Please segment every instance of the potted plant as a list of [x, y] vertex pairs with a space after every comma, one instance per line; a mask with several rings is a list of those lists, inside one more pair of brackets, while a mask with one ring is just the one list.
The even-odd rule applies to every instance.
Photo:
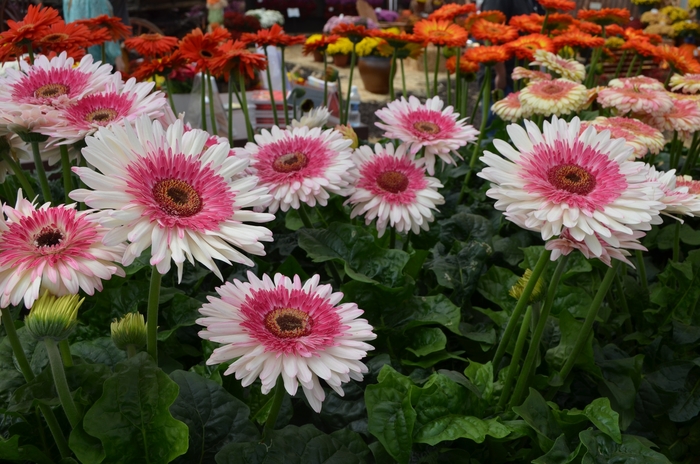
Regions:
[[353, 48], [352, 43], [349, 39], [343, 37], [339, 39], [334, 43], [329, 45], [327, 49], [328, 55], [333, 57], [333, 62], [335, 66], [344, 68], [348, 67], [350, 59], [350, 54]]
[[366, 37], [356, 45], [356, 52], [359, 58], [358, 63], [358, 67], [365, 89], [370, 92], [378, 94], [388, 94], [390, 89], [391, 62], [390, 53], [387, 49], [382, 49], [381, 45], [386, 42], [382, 39], [371, 37]]

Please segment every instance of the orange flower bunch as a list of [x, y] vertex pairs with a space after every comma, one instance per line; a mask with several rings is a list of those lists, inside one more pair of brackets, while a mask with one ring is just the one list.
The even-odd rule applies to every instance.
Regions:
[[508, 24], [516, 28], [521, 32], [526, 33], [540, 33], [542, 29], [542, 25], [545, 17], [535, 13], [525, 15], [512, 16]]
[[581, 49], [586, 48], [594, 48], [603, 46], [606, 41], [602, 38], [591, 35], [576, 28], [572, 28], [554, 38], [553, 39], [554, 48], [558, 51], [567, 46]]
[[665, 44], [657, 45], [657, 55], [659, 59], [679, 73], [685, 74], [690, 73], [695, 74], [700, 73], [700, 65], [693, 55], [693, 53], [686, 48], [681, 48]]
[[267, 66], [267, 61], [263, 55], [251, 52], [247, 47], [245, 43], [241, 41], [234, 41], [229, 39], [217, 47], [216, 51], [216, 55], [211, 62], [211, 73], [216, 76], [227, 76], [233, 71], [246, 75], [252, 79], [254, 75], [255, 70], [265, 70]]
[[547, 10], [551, 12], [558, 10], [567, 11], [574, 10], [576, 7], [576, 2], [571, 0], [537, 0], [540, 5]]
[[603, 8], [599, 10], [579, 10], [577, 14], [578, 19], [591, 22], [603, 26], [613, 24], [623, 25], [630, 22], [630, 11], [624, 8]]
[[243, 33], [240, 40], [243, 42], [250, 44], [254, 43], [261, 47], [272, 46], [283, 47], [305, 43], [306, 38], [301, 35], [292, 36], [285, 33], [281, 26], [275, 24], [268, 29], [262, 29], [254, 33]]
[[512, 54], [510, 50], [506, 46], [500, 45], [493, 45], [491, 46], [484, 46], [469, 48], [464, 54], [464, 58], [469, 61], [486, 64], [493, 64], [499, 62], [504, 62], [511, 58]]
[[156, 75], [165, 76], [169, 76], [173, 73], [187, 66], [188, 62], [181, 54], [178, 49], [172, 53], [147, 59], [141, 62], [130, 75], [141, 81], [148, 79]]
[[476, 12], [476, 4], [468, 3], [463, 5], [453, 4], [446, 4], [436, 10], [429, 15], [427, 19], [454, 21], [457, 17], [469, 15]]
[[495, 23], [504, 24], [506, 23], [506, 17], [501, 11], [495, 10], [490, 11], [485, 11], [474, 14], [468, 17], [464, 22], [463, 26], [467, 31], [471, 31], [472, 25], [477, 21], [483, 19], [483, 20]]
[[437, 46], [456, 47], [460, 47], [465, 45], [467, 40], [467, 31], [460, 26], [448, 21], [440, 20], [441, 21], [425, 19], [418, 22], [414, 25], [414, 33], [416, 37], [426, 44], [431, 43]]
[[198, 27], [186, 35], [179, 43], [179, 50], [183, 57], [195, 65], [195, 72], [206, 71], [211, 71], [213, 67], [212, 64], [218, 53], [218, 47], [231, 38], [230, 33], [224, 27], [216, 27], [210, 32], [205, 33]]
[[93, 18], [77, 20], [73, 22], [86, 26], [90, 31], [93, 36], [93, 42], [98, 45], [104, 42], [125, 40], [131, 36], [131, 27], [124, 25], [120, 17], [113, 17], [105, 14]]
[[38, 40], [45, 35], [49, 33], [50, 26], [61, 21], [58, 11], [51, 7], [46, 7], [33, 5], [29, 5], [27, 14], [21, 21], [7, 20], [7, 24], [8, 30], [3, 32], [0, 38], [0, 45], [27, 46]]
[[[460, 58], [460, 62], [459, 65], [461, 74], [464, 75], [474, 74], [478, 72], [479, 68], [479, 63], [467, 60], [463, 54]], [[445, 64], [448, 74], [455, 74], [456, 70], [456, 56], [452, 56], [447, 59]]]
[[517, 58], [521, 59], [534, 60], [534, 52], [541, 49], [550, 52], [554, 52], [555, 50], [554, 42], [548, 36], [541, 34], [528, 34], [506, 44], [506, 46]]
[[501, 44], [515, 40], [519, 36], [518, 31], [515, 27], [504, 24], [490, 22], [483, 19], [479, 19], [472, 24], [471, 33], [474, 38], [487, 41], [492, 44]]
[[164, 56], [174, 51], [178, 43], [177, 37], [165, 36], [158, 33], [147, 33], [125, 40], [124, 45], [126, 49], [134, 51], [147, 58], [152, 58]]

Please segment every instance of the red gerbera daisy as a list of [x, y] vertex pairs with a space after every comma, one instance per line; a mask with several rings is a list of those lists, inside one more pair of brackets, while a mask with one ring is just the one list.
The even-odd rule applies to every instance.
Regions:
[[362, 25], [358, 25], [350, 23], [342, 23], [334, 28], [331, 32], [332, 34], [336, 34], [349, 39], [354, 42], [359, 42], [362, 38], [367, 37], [370, 33], [369, 29]]
[[617, 24], [622, 25], [630, 22], [630, 11], [625, 8], [603, 8], [598, 10], [587, 10], [583, 9], [578, 11], [577, 16], [580, 20], [589, 21], [601, 25]]
[[267, 62], [263, 55], [250, 52], [244, 42], [229, 40], [217, 47], [215, 56], [211, 61], [211, 67], [210, 71], [217, 76], [223, 75], [227, 76], [231, 70], [235, 70], [252, 78], [254, 77], [254, 70], [266, 70]]
[[466, 43], [467, 39], [467, 33], [465, 29], [457, 25], [447, 21], [425, 20], [417, 22], [414, 26], [414, 34], [424, 42], [433, 44], [437, 46], [460, 47]]
[[511, 53], [508, 48], [502, 45], [495, 45], [491, 46], [481, 46], [467, 49], [464, 56], [467, 60], [479, 63], [490, 64], [507, 61], [511, 57]]
[[167, 36], [157, 33], [147, 33], [125, 40], [124, 47], [129, 50], [132, 50], [145, 57], [155, 57], [171, 53], [178, 43], [178, 39], [175, 37]]
[[74, 22], [66, 24], [63, 20], [52, 23], [46, 30], [44, 35], [33, 42], [33, 46], [35, 50], [40, 50], [45, 54], [52, 52], [59, 53], [64, 50], [75, 48], [86, 48], [92, 44], [90, 31], [86, 26]]
[[316, 51], [322, 52], [326, 50], [328, 46], [335, 43], [341, 36], [335, 35], [331, 35], [327, 36], [323, 35], [319, 39], [312, 42], [305, 42], [303, 49], [303, 54], [306, 55], [312, 54]]
[[452, 4], [446, 4], [439, 8], [429, 15], [428, 19], [453, 21], [456, 17], [463, 16], [476, 12], [476, 5], [469, 3], [464, 5]]
[[186, 66], [187, 65], [187, 61], [177, 49], [176, 51], [171, 54], [160, 57], [147, 60], [138, 65], [130, 75], [138, 80], [142, 81], [154, 76], [155, 75], [168, 76], [173, 72]]
[[[462, 75], [473, 74], [479, 71], [479, 63], [470, 61], [466, 57], [461, 56], [459, 65], [460, 67], [460, 72]], [[452, 56], [446, 60], [446, 68], [449, 74], [454, 74], [456, 71], [456, 56]]]
[[540, 49], [552, 52], [555, 50], [553, 41], [549, 37], [542, 34], [529, 34], [531, 35], [523, 36], [505, 45], [517, 58], [522, 59], [532, 60], [534, 52]]
[[515, 27], [497, 23], [490, 22], [483, 19], [479, 19], [472, 24], [471, 33], [473, 37], [479, 40], [485, 40], [493, 44], [501, 44], [515, 40], [518, 36], [518, 32]]
[[576, 9], [576, 2], [569, 0], [537, 0], [540, 5], [551, 12], [558, 10], [568, 11]]
[[290, 36], [285, 33], [281, 26], [274, 24], [271, 28], [259, 30], [255, 33], [243, 33], [240, 40], [247, 43], [255, 43], [258, 47], [275, 46], [279, 46], [281, 47], [303, 43], [305, 42], [305, 36]]
[[131, 36], [131, 26], [127, 26], [123, 23], [121, 18], [104, 14], [93, 18], [77, 20], [73, 22], [79, 23], [84, 25], [93, 32], [100, 31], [106, 31], [111, 38], [108, 40], [115, 41], [123, 40]]
[[217, 47], [231, 36], [224, 28], [218, 27], [205, 34], [199, 27], [186, 35], [180, 42], [179, 49], [183, 57], [196, 64], [196, 72], [212, 69], [212, 61], [217, 55]]
[[26, 44], [41, 38], [46, 32], [50, 25], [60, 20], [58, 11], [53, 8], [33, 5], [29, 5], [27, 13], [22, 21], [7, 20], [8, 31], [3, 32], [0, 45], [8, 44]]

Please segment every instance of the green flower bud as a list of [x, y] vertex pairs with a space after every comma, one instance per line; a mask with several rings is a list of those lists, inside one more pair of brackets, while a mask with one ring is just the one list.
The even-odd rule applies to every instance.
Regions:
[[114, 344], [120, 349], [126, 351], [130, 345], [137, 350], [144, 347], [147, 342], [147, 332], [143, 314], [137, 313], [128, 313], [118, 320], [114, 320], [111, 324], [111, 337]]
[[75, 328], [77, 324], [77, 316], [79, 307], [83, 304], [84, 298], [80, 299], [78, 295], [69, 295], [58, 297], [51, 295], [46, 291], [39, 299], [34, 302], [29, 314], [25, 319], [25, 325], [27, 329], [36, 339], [41, 340], [49, 338], [59, 341], [67, 338]]
[[[532, 271], [530, 269], [526, 269], [522, 277], [519, 278], [515, 285], [509, 290], [509, 295], [518, 300], [521, 296], [532, 275]], [[540, 299], [544, 292], [544, 281], [540, 278], [537, 282], [530, 296], [528, 303], [532, 303]]]

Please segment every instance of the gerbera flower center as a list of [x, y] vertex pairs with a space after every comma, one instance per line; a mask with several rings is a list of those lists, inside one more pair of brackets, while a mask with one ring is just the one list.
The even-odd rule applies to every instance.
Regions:
[[281, 338], [297, 338], [308, 335], [311, 331], [313, 323], [313, 319], [306, 312], [293, 308], [278, 308], [266, 314], [264, 321], [265, 327], [275, 336]]
[[60, 244], [64, 237], [63, 232], [57, 228], [52, 226], [46, 226], [34, 237], [34, 245], [38, 248], [52, 247], [56, 246]]
[[562, 87], [556, 84], [553, 83], [542, 86], [541, 91], [544, 93], [552, 95], [560, 93], [562, 91]]
[[146, 41], [156, 42], [160, 40], [163, 36], [161, 34], [157, 33], [152, 33], [148, 34], [143, 34], [139, 37], [143, 40]]
[[160, 208], [166, 213], [173, 216], [184, 217], [189, 217], [194, 215], [201, 211], [203, 206], [200, 196], [194, 188], [184, 181], [177, 179], [166, 179], [157, 182], [153, 188], [153, 195]]
[[118, 114], [114, 109], [108, 108], [100, 108], [85, 115], [85, 120], [89, 122], [102, 123], [102, 124], [107, 123], [115, 119]]
[[386, 171], [377, 177], [377, 185], [384, 190], [394, 194], [402, 192], [408, 188], [409, 182], [409, 178], [403, 173], [396, 171]]
[[64, 41], [68, 39], [70, 35], [63, 33], [54, 33], [43, 37], [41, 40], [42, 43], [59, 43]]
[[47, 84], [40, 87], [35, 90], [34, 95], [37, 98], [54, 98], [63, 95], [67, 95], [69, 91], [69, 87], [67, 85], [55, 83]]
[[213, 57], [213, 53], [211, 51], [207, 50], [201, 50], [199, 55], [206, 59], [209, 59]]
[[417, 130], [424, 133], [435, 135], [440, 132], [440, 128], [437, 124], [427, 121], [421, 121], [414, 123], [413, 127]]
[[295, 152], [280, 156], [273, 162], [272, 166], [275, 171], [283, 173], [286, 173], [298, 171], [307, 166], [308, 162], [308, 157], [303, 153], [299, 152]]
[[547, 174], [549, 182], [558, 189], [563, 190], [580, 195], [586, 195], [593, 191], [596, 186], [596, 180], [594, 176], [585, 169], [577, 165], [571, 164], [564, 164], [550, 168]]

